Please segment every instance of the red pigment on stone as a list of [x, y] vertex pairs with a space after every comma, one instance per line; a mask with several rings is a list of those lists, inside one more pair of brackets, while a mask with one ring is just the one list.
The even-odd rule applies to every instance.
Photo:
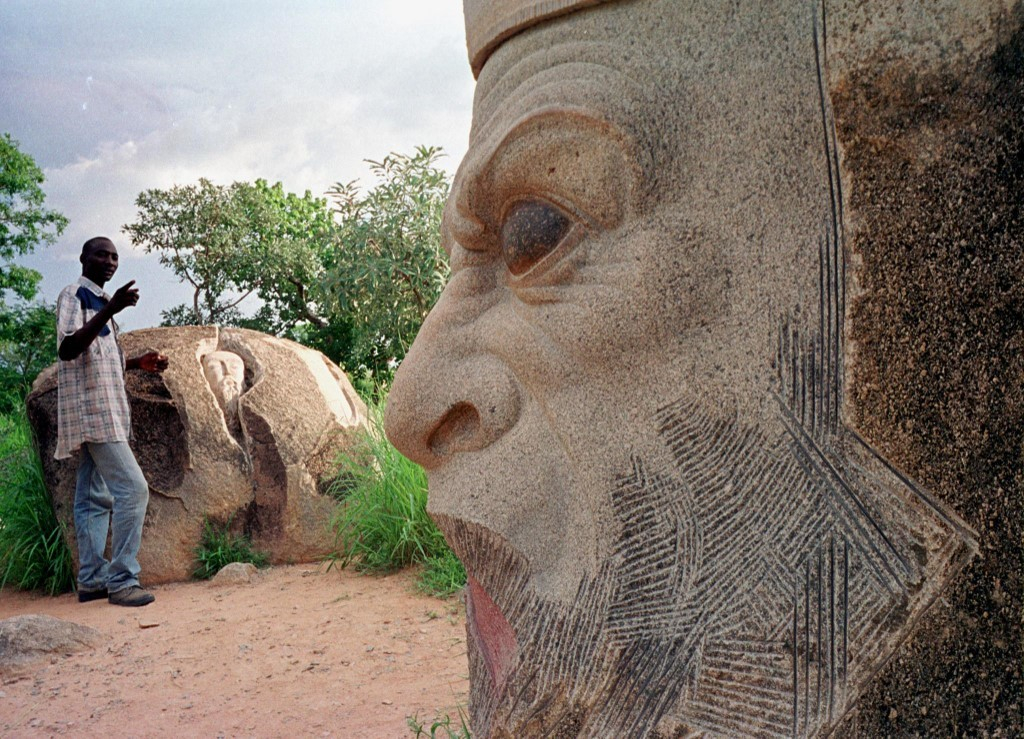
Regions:
[[471, 575], [467, 580], [467, 619], [470, 635], [476, 643], [487, 667], [495, 692], [501, 689], [507, 677], [517, 650], [516, 637], [511, 627], [497, 606], [478, 582]]

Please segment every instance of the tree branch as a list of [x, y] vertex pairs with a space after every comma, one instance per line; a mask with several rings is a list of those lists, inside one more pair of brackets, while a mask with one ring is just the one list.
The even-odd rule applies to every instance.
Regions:
[[303, 313], [308, 320], [320, 328], [325, 328], [329, 325], [328, 321], [315, 314], [310, 310], [306, 296], [306, 290], [304, 284], [293, 278], [288, 278], [288, 281], [296, 288], [297, 294], [302, 306]]
[[222, 306], [221, 310], [227, 310], [236, 306], [251, 294], [255, 289], [251, 289], [246, 292], [240, 297], [232, 303]]

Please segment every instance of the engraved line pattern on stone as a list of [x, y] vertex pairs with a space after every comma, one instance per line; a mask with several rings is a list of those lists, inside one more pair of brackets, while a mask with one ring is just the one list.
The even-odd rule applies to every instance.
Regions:
[[[920, 550], [929, 569], [941, 572], [963, 547], [959, 537], [885, 467], [871, 468], [874, 459], [851, 437], [838, 436], [814, 443], [780, 398], [778, 409], [785, 423], [772, 432], [744, 425], [701, 402], [681, 399], [657, 413], [658, 428], [674, 462], [670, 470], [652, 470], [638, 457], [609, 493], [609, 506], [620, 527], [609, 558], [595, 577], [582, 579], [573, 605], [543, 601], [532, 592], [525, 562], [496, 534], [461, 521], [439, 517], [457, 553], [502, 609], [520, 644], [505, 693], [475, 695], [497, 725], [523, 727], [530, 735], [616, 733], [634, 735], [669, 710], [689, 726], [715, 734], [784, 736], [817, 734], [836, 724], [861, 688], [902, 637], [902, 628], [923, 606], [918, 588], [925, 576], [909, 553]], [[576, 706], [593, 704], [594, 698], [607, 708], [599, 725]], [[470, 649], [471, 675], [486, 669], [477, 650]]]
[[[814, 735], [837, 722], [849, 706], [853, 694], [888, 655], [911, 611], [926, 605], [915, 595], [924, 575], [911, 553], [927, 545], [932, 565], [941, 571], [962, 547], [962, 540], [893, 476], [884, 481], [844, 456], [857, 447], [834, 436], [829, 447], [814, 442], [780, 397], [781, 435], [774, 439], [759, 428], [744, 428], [734, 419], [723, 419], [697, 401], [679, 401], [659, 412], [660, 432], [673, 455], [702, 535], [703, 565], [694, 585], [705, 635], [695, 692], [689, 693], [683, 716], [687, 723], [713, 733], [764, 734], [766, 725], [777, 735]], [[902, 519], [896, 525], [887, 518], [898, 513]], [[746, 723], [742, 716], [757, 716], [757, 722]], [[768, 490], [777, 491], [775, 496], [755, 493]]]
[[[847, 484], [824, 448], [818, 446], [792, 417], [786, 418], [789, 410], [782, 406], [783, 414], [787, 429], [792, 436], [794, 453], [803, 460], [819, 479], [822, 491], [828, 494], [826, 499], [831, 505], [834, 515], [848, 527], [857, 531], [860, 538], [854, 541], [866, 556], [870, 550], [869, 561], [878, 567], [879, 582], [888, 588], [896, 589], [903, 578], [913, 574], [909, 561], [895, 548], [856, 492]], [[889, 577], [885, 578], [882, 572], [883, 568]]]

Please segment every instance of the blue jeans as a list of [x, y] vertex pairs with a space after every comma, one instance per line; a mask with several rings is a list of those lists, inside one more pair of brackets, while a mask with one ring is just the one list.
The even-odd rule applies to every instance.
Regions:
[[[137, 560], [149, 494], [148, 484], [127, 442], [85, 442], [81, 447], [74, 507], [74, 516], [79, 555], [78, 585], [80, 590], [97, 590], [105, 588], [112, 593], [139, 584], [140, 565]], [[104, 558], [109, 528], [111, 535], [111, 560]]]

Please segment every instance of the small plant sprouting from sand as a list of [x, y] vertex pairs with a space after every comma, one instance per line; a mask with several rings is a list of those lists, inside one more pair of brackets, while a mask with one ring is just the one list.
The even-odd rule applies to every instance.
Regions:
[[458, 718], [459, 722], [457, 726], [452, 725], [452, 718], [448, 713], [437, 717], [428, 725], [421, 722], [417, 716], [408, 717], [407, 723], [415, 739], [471, 739], [472, 735], [468, 725], [468, 717], [461, 705], [458, 709]]

